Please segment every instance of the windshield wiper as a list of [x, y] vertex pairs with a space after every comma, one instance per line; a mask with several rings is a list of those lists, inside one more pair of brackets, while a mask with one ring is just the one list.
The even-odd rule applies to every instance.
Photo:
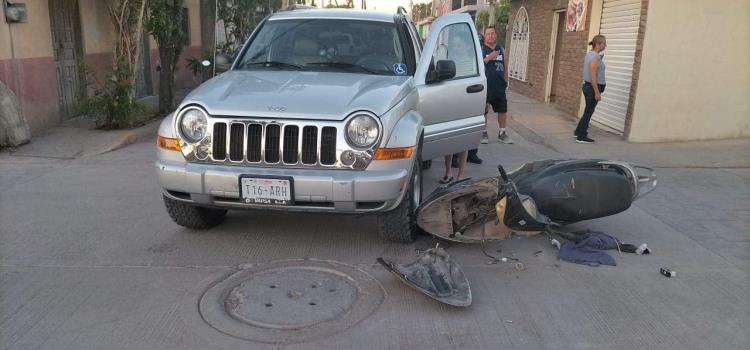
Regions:
[[381, 74], [384, 72], [378, 72], [363, 66], [346, 62], [315, 62], [311, 63], [307, 63], [306, 66], [326, 66], [340, 68], [354, 68], [372, 74]]
[[303, 69], [303, 67], [295, 64], [285, 62], [275, 61], [264, 61], [262, 62], [250, 62], [243, 65], [243, 68], [247, 66], [255, 66], [276, 67], [280, 68], [284, 67], [289, 68], [293, 68], [301, 70]]

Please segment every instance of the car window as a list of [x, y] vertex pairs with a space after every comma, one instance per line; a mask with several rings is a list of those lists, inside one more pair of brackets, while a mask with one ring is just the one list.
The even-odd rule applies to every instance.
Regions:
[[456, 76], [452, 79], [459, 79], [469, 77], [474, 77], [478, 75], [477, 54], [473, 36], [470, 27], [465, 23], [458, 23], [447, 26], [441, 30], [438, 39], [437, 45], [433, 54], [433, 62], [440, 60], [450, 60], [454, 61], [456, 68]]
[[385, 75], [404, 75], [406, 65], [403, 48], [394, 23], [330, 19], [287, 19], [267, 21], [260, 30], [238, 62], [237, 69], [296, 69], [318, 71], [337, 71]]

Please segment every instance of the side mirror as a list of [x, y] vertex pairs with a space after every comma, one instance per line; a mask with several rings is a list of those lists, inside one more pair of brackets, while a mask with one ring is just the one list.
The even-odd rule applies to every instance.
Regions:
[[226, 71], [230, 69], [231, 67], [232, 61], [230, 56], [224, 53], [217, 53], [215, 57], [215, 63], [216, 73], [221, 73]]
[[427, 74], [426, 83], [434, 83], [453, 78], [456, 73], [455, 62], [451, 60], [439, 60], [436, 64], [434, 70], [430, 69]]
[[439, 60], [437, 63], [436, 68], [438, 81], [446, 80], [455, 77], [456, 71], [455, 62], [451, 60]]

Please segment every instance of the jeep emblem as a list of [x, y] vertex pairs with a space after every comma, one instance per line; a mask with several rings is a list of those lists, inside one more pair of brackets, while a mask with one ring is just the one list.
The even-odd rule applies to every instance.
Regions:
[[267, 106], [268, 110], [274, 112], [282, 112], [286, 111], [286, 107], [278, 106]]

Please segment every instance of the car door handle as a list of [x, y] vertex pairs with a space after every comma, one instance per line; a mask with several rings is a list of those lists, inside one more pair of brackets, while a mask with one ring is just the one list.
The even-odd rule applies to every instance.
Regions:
[[484, 90], [484, 85], [480, 84], [475, 84], [477, 85], [472, 85], [467, 87], [466, 90], [467, 93], [475, 93], [480, 92]]

